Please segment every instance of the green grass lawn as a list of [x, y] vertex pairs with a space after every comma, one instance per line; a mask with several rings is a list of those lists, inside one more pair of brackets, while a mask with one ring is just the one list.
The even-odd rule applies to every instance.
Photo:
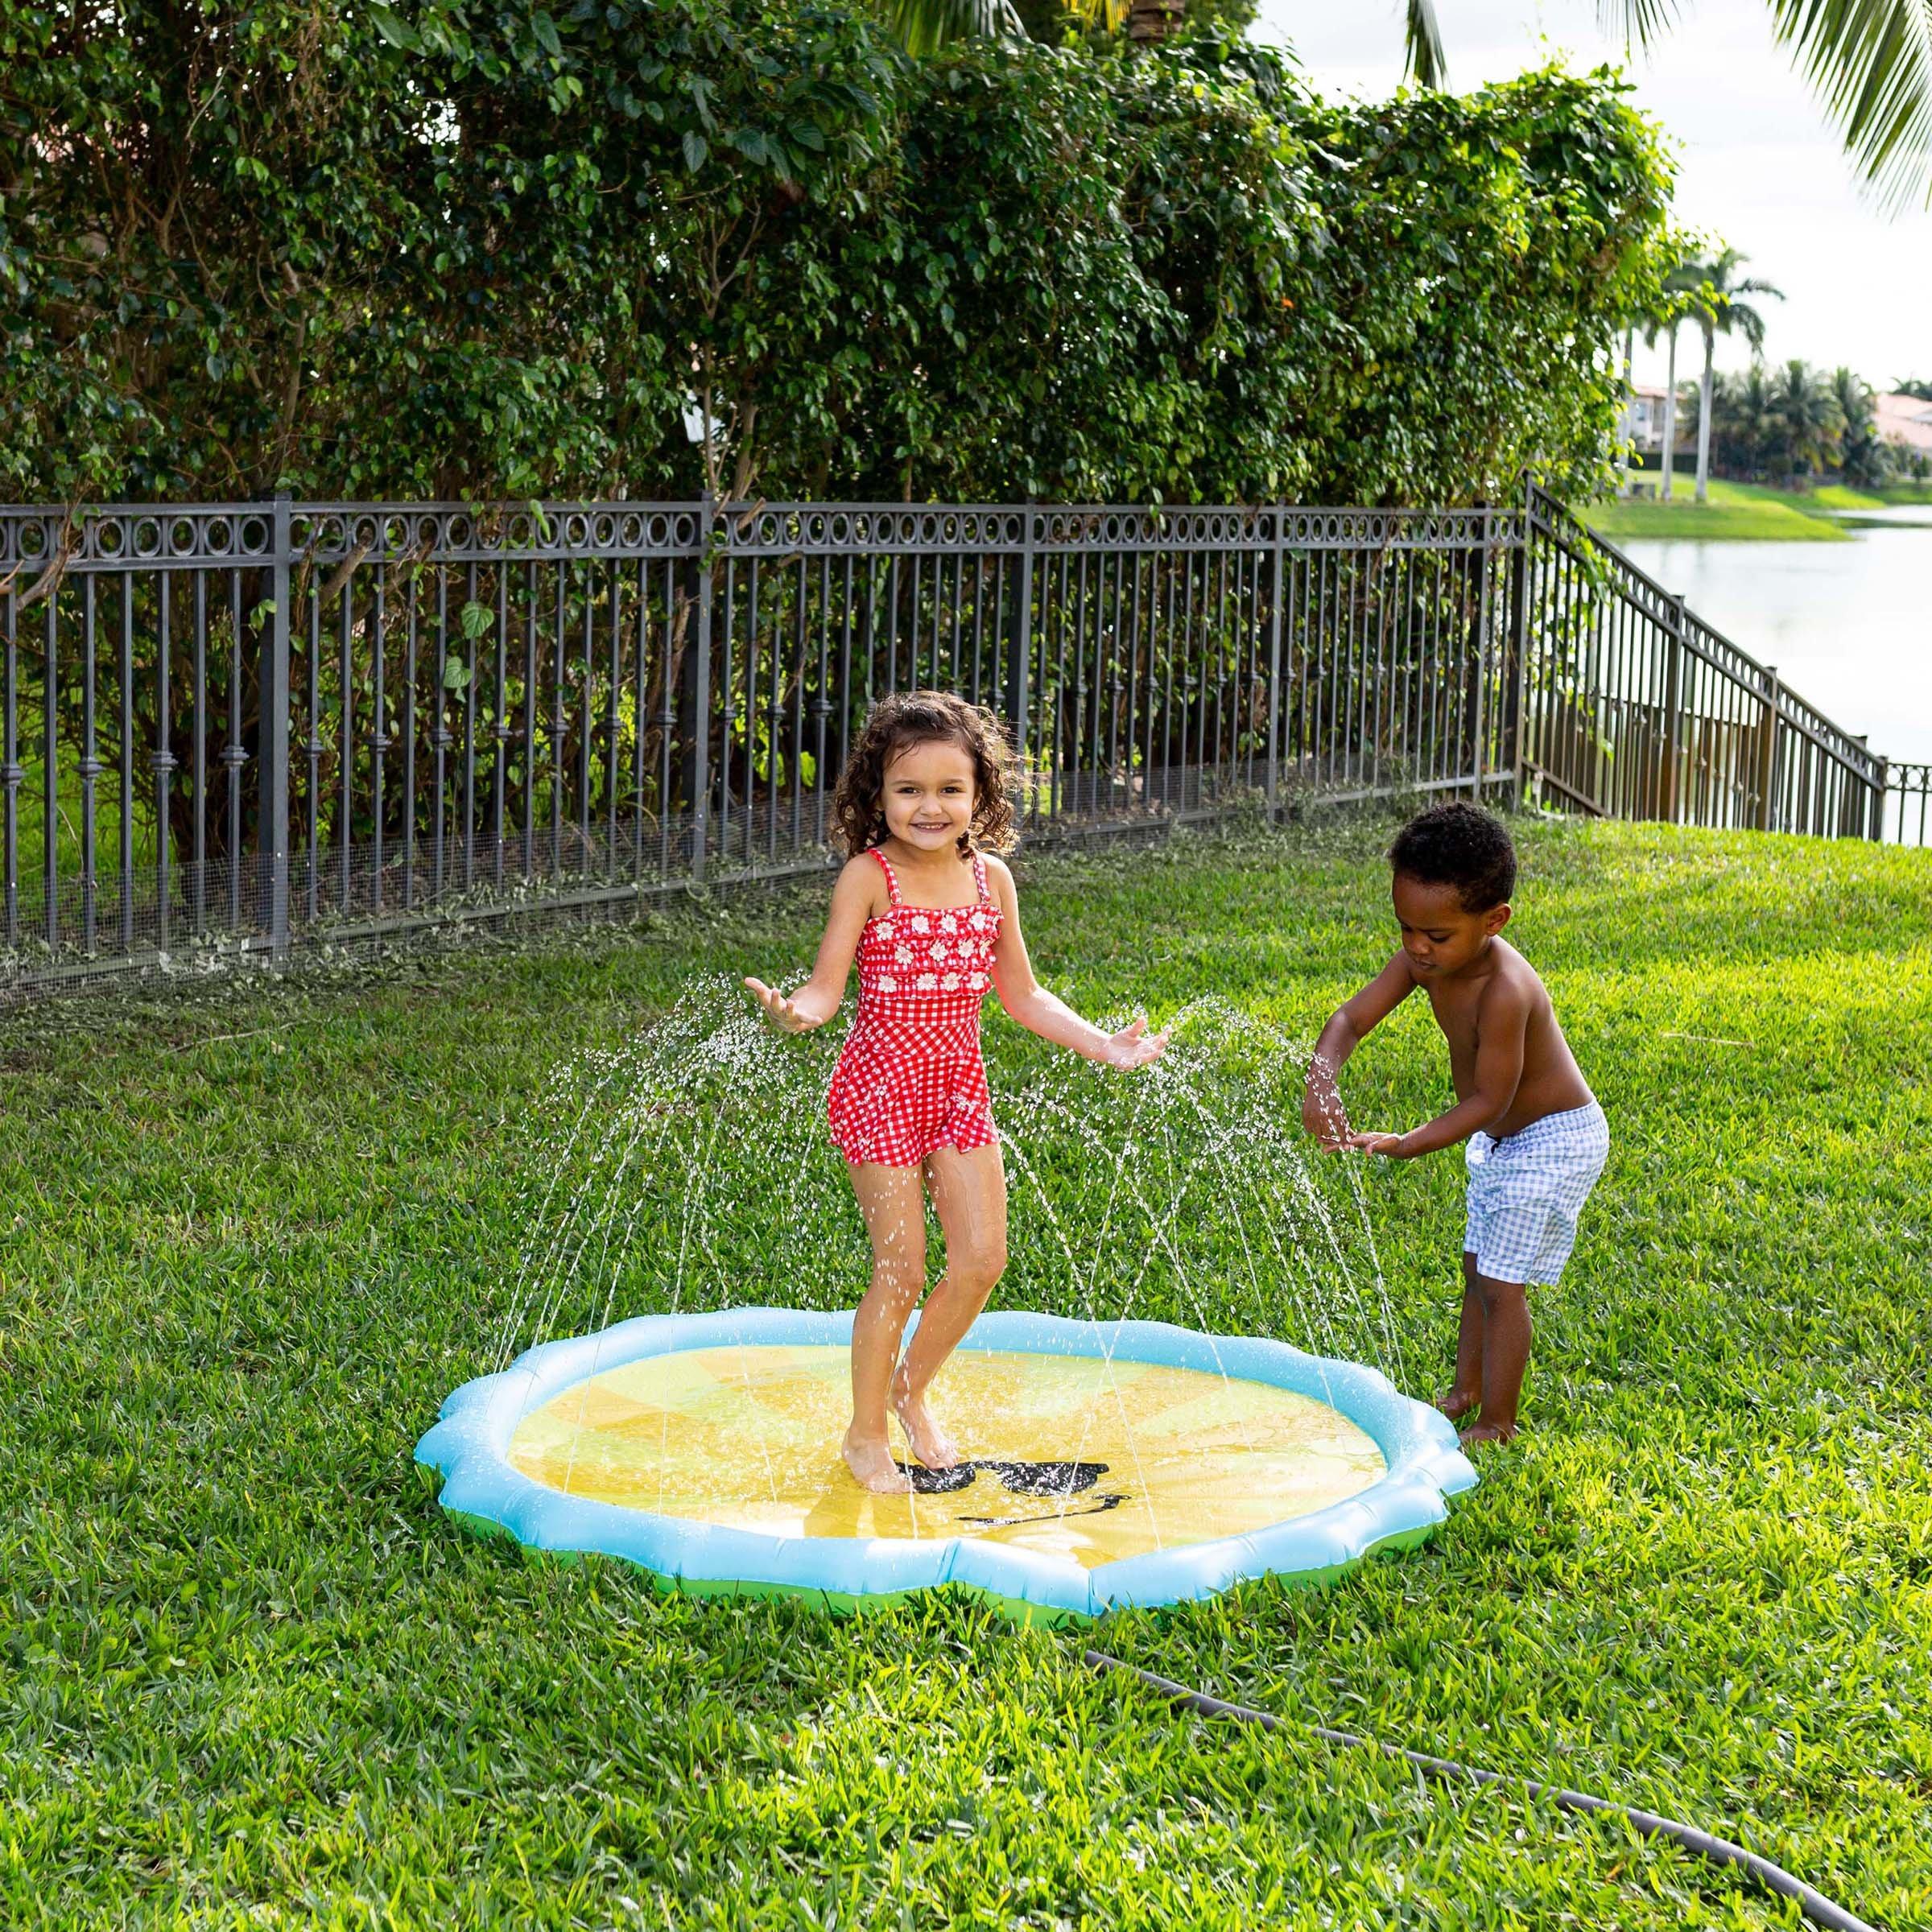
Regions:
[[[1695, 477], [1675, 477], [1672, 501], [1618, 501], [1584, 506], [1579, 513], [1592, 530], [1613, 542], [1632, 539], [1848, 541], [1851, 535], [1826, 509], [1876, 506], [1879, 498], [1827, 505], [1827, 491], [1797, 493], [1711, 478], [1707, 503], [1699, 505], [1695, 499]], [[1849, 498], [1859, 493], [1841, 490], [1835, 493]]]
[[[1699, 1860], [1508, 1793], [1428, 1787], [1374, 1755], [1188, 1719], [1080, 1659], [1088, 1632], [1024, 1631], [948, 1597], [852, 1622], [782, 1604], [665, 1599], [619, 1564], [538, 1563], [459, 1533], [415, 1478], [410, 1451], [447, 1390], [479, 1370], [535, 1220], [541, 1092], [562, 1063], [621, 1043], [700, 974], [803, 965], [823, 896], [795, 892], [543, 943], [14, 1012], [6, 1044], [0, 1548], [0, 1921], [10, 1926], [324, 1926], [1761, 1927], [1799, 1922]], [[1216, 1603], [1114, 1620], [1097, 1641], [1141, 1666], [1278, 1711], [1616, 1797], [1740, 1837], [1894, 1932], [1932, 1923], [1932, 853], [1641, 828], [1534, 824], [1513, 936], [1539, 967], [1612, 1123], [1616, 1149], [1563, 1287], [1539, 1294], [1525, 1432], [1428, 1546], [1315, 1591], [1257, 1583]], [[1392, 943], [1378, 824], [1039, 858], [1023, 867], [1030, 941], [1045, 976], [1089, 1010], [1220, 996], [1304, 1041]], [[1414, 1390], [1438, 1386], [1453, 1343], [1461, 1164], [1445, 1157], [1362, 1173]], [[1412, 1124], [1443, 1101], [1447, 1075], [1426, 1012], [1403, 1010], [1360, 1053], [1344, 1081], [1364, 1123]], [[688, 1301], [788, 1298], [756, 1269], [772, 1163], [741, 1147], [748, 1266]], [[1208, 1318], [1252, 1328], [1267, 1311], [1220, 1289], [1210, 1228], [1197, 1235]], [[1006, 1305], [1023, 1305], [1042, 1230], [1019, 1193]], [[1031, 1041], [990, 1020], [996, 1090], [1044, 1064]]]

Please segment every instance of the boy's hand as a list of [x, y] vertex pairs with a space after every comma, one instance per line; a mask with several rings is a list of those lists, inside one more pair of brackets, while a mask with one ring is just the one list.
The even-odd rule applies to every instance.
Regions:
[[1151, 1063], [1162, 1055], [1169, 1037], [1166, 1032], [1148, 1035], [1145, 1018], [1136, 1020], [1109, 1038], [1102, 1056], [1105, 1063], [1126, 1070]]
[[824, 1022], [820, 1018], [800, 1011], [789, 999], [754, 977], [746, 977], [743, 982], [774, 1023], [787, 1033], [798, 1034], [814, 1030]]
[[1389, 1158], [1409, 1158], [1403, 1135], [1375, 1132], [1362, 1132], [1348, 1133], [1344, 1144], [1349, 1148]]
[[1340, 1151], [1348, 1144], [1351, 1130], [1338, 1094], [1321, 1095], [1311, 1091], [1305, 1094], [1302, 1112], [1302, 1122], [1304, 1130], [1327, 1152]]

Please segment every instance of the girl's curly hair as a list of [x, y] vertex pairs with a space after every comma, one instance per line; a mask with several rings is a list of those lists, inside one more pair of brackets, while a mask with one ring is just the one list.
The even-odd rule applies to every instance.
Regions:
[[974, 802], [969, 830], [960, 840], [960, 851], [1009, 852], [1018, 842], [1012, 795], [1014, 760], [1004, 724], [993, 712], [947, 692], [916, 689], [890, 695], [875, 704], [837, 782], [832, 800], [835, 837], [848, 856], [855, 856], [882, 842], [889, 832], [883, 804], [886, 774], [894, 759], [913, 745], [936, 741], [956, 744], [969, 754], [974, 763]]

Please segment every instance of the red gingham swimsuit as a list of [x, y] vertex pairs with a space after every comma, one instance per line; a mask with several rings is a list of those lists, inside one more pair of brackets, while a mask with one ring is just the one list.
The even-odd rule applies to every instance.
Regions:
[[980, 1008], [992, 985], [992, 960], [1003, 915], [989, 894], [984, 857], [972, 857], [978, 902], [960, 908], [936, 909], [902, 905], [896, 877], [881, 851], [872, 849], [886, 876], [890, 902], [888, 911], [867, 923], [858, 945], [860, 993], [857, 1014], [838, 1062], [828, 1096], [832, 1138], [847, 1161], [912, 1167], [943, 1145], [966, 1150], [997, 1142], [979, 1038]]

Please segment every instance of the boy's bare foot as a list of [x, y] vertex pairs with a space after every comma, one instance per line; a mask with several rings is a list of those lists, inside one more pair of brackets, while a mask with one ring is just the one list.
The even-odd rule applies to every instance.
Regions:
[[841, 1444], [842, 1456], [856, 1480], [867, 1490], [879, 1494], [910, 1493], [912, 1483], [892, 1456], [889, 1443], [883, 1439], [870, 1441], [859, 1439], [848, 1430]]
[[1505, 1443], [1513, 1440], [1517, 1433], [1518, 1424], [1513, 1422], [1480, 1422], [1461, 1433], [1459, 1441], [1465, 1448], [1474, 1447], [1492, 1443]]
[[1452, 1423], [1458, 1422], [1477, 1409], [1480, 1404], [1480, 1394], [1469, 1393], [1459, 1389], [1453, 1389], [1436, 1401], [1435, 1406]]
[[961, 1459], [959, 1450], [929, 1412], [923, 1393], [914, 1395], [902, 1388], [894, 1390], [892, 1404], [904, 1428], [912, 1452], [927, 1469], [944, 1469], [956, 1467]]

